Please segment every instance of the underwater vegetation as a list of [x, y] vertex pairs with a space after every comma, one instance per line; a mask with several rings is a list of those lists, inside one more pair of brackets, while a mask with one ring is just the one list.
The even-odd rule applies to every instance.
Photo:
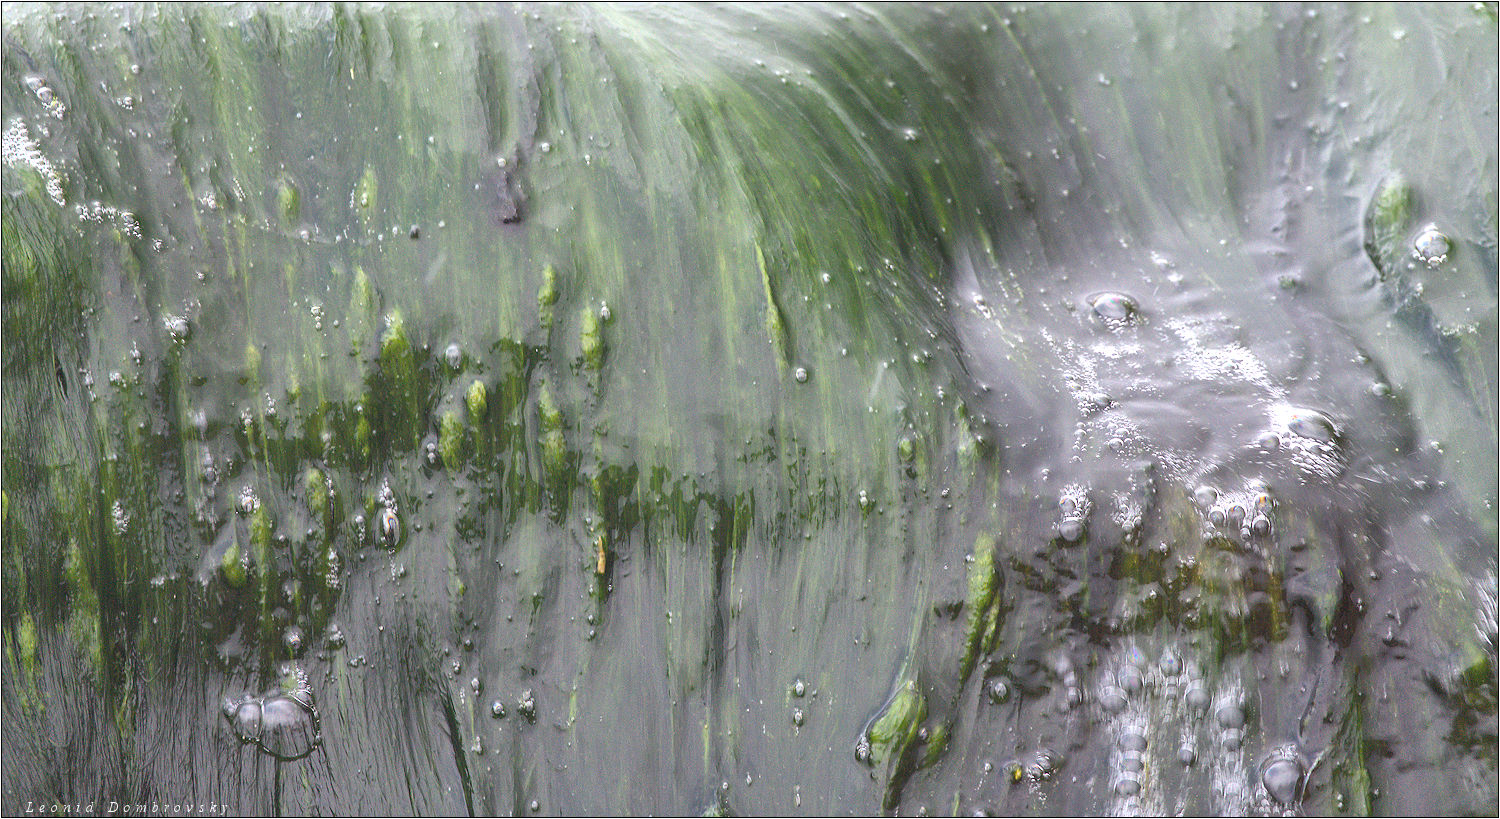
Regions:
[[29, 804], [215, 803], [235, 814], [1485, 814], [1497, 801], [1497, 33], [1495, 5], [815, 5], [6, 5], [3, 25], [0, 309], [3, 331], [0, 811]]

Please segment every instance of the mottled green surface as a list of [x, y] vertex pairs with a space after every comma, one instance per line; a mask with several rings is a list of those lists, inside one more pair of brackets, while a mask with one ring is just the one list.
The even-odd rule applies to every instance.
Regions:
[[[1259, 767], [1277, 753], [1300, 760], [1306, 813], [1484, 813], [1496, 800], [1496, 28], [1494, 6], [804, 6], [6, 6], [4, 27], [3, 312], [4, 811], [35, 801], [217, 801], [240, 813], [1272, 813]], [[320, 710], [323, 746], [284, 764], [237, 740], [219, 712], [223, 698], [278, 691], [291, 663], [306, 672]], [[1212, 525], [1200, 485], [1269, 515], [1263, 537]], [[1325, 447], [1278, 426], [1288, 406], [1325, 412], [1337, 430]], [[1411, 258], [1412, 234], [1430, 222], [1452, 240], [1448, 262], [1432, 269]], [[1090, 296], [1123, 291], [1139, 310], [1117, 325], [1091, 314]]]

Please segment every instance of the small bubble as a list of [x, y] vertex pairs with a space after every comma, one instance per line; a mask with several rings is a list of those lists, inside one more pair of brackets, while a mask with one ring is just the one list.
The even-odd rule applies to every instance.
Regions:
[[854, 751], [854, 755], [856, 760], [862, 763], [870, 761], [871, 755], [871, 748], [869, 740], [867, 736], [861, 736], [857, 742]]
[[1117, 673], [1117, 678], [1121, 687], [1129, 694], [1135, 694], [1142, 688], [1144, 680], [1141, 670], [1133, 665], [1124, 665]]
[[987, 693], [991, 702], [995, 704], [1003, 704], [1010, 698], [1010, 689], [1005, 680], [997, 678], [991, 681], [987, 687]]
[[444, 360], [451, 369], [457, 370], [461, 367], [463, 358], [462, 350], [457, 343], [451, 343], [444, 349]]
[[529, 722], [535, 722], [536, 716], [536, 705], [533, 693], [530, 689], [523, 691], [518, 701], [517, 710], [519, 714]]
[[1140, 789], [1140, 784], [1136, 779], [1128, 777], [1123, 777], [1117, 781], [1114, 787], [1114, 793], [1120, 797], [1132, 796], [1138, 793]]
[[794, 379], [799, 383], [806, 383], [809, 379], [809, 373], [806, 368], [799, 366], [794, 370]]
[[799, 678], [793, 683], [792, 690], [793, 695], [799, 698], [803, 697], [806, 692], [806, 687], [804, 681]]
[[1229, 506], [1227, 510], [1226, 516], [1228, 524], [1232, 527], [1238, 527], [1245, 521], [1246, 511], [1243, 505], [1236, 503]]
[[1210, 507], [1218, 500], [1218, 492], [1211, 487], [1205, 486], [1199, 486], [1194, 492], [1194, 500], [1201, 506], [1206, 507]]
[[805, 715], [802, 709], [797, 708], [792, 710], [791, 719], [794, 725], [800, 727], [805, 723]]
[[1264, 537], [1270, 533], [1271, 527], [1270, 520], [1266, 516], [1257, 514], [1252, 520], [1249, 527], [1253, 534]]
[[500, 719], [505, 717], [507, 712], [504, 704], [501, 700], [497, 699], [491, 703], [490, 710], [491, 716], [496, 719]]
[[482, 692], [483, 686], [482, 680], [476, 677], [470, 679], [469, 685], [472, 692], [476, 697]]
[[1196, 761], [1196, 751], [1190, 746], [1185, 745], [1179, 748], [1177, 755], [1178, 760], [1185, 766], [1192, 766]]
[[1182, 671], [1182, 662], [1179, 656], [1171, 649], [1167, 649], [1163, 654], [1160, 660], [1159, 666], [1163, 674], [1168, 677], [1175, 677]]
[[303, 645], [304, 640], [302, 631], [297, 626], [291, 626], [285, 632], [283, 636], [283, 642], [288, 651], [294, 656], [299, 655]]
[[1226, 521], [1226, 516], [1222, 508], [1214, 507], [1209, 514], [1209, 519], [1213, 526], [1223, 526]]

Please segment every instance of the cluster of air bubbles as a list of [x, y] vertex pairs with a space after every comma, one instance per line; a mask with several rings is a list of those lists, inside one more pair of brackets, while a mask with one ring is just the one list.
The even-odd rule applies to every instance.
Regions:
[[5, 165], [30, 167], [42, 177], [48, 195], [59, 207], [65, 203], [62, 179], [50, 161], [31, 138], [26, 125], [21, 119], [17, 118], [9, 124], [0, 143], [0, 155]]
[[503, 719], [507, 714], [506, 706], [502, 700], [496, 699], [490, 704], [490, 713], [493, 719]]
[[1032, 782], [1040, 782], [1050, 779], [1062, 766], [1064, 759], [1061, 753], [1049, 748], [1041, 748], [1033, 754], [1023, 763], [1011, 763], [1006, 766], [1009, 777], [1013, 783], [1025, 780]]
[[1070, 484], [1063, 489], [1059, 501], [1060, 520], [1057, 526], [1057, 533], [1065, 541], [1072, 543], [1081, 539], [1085, 531], [1085, 522], [1091, 510], [1091, 503], [1084, 488], [1077, 484]]
[[394, 493], [387, 482], [383, 482], [377, 497], [379, 508], [376, 512], [376, 527], [381, 544], [387, 548], [394, 550], [400, 542], [402, 530]]
[[1445, 263], [1451, 248], [1451, 243], [1448, 237], [1437, 229], [1435, 225], [1429, 224], [1420, 231], [1413, 242], [1413, 256], [1424, 263], [1430, 268], [1437, 268]]
[[123, 234], [137, 240], [142, 236], [139, 221], [132, 212], [103, 204], [97, 200], [85, 204], [81, 203], [74, 207], [75, 215], [82, 221], [102, 224], [108, 223]]
[[116, 500], [111, 507], [111, 518], [114, 530], [117, 535], [123, 535], [127, 530], [131, 519], [130, 515], [119, 500]]
[[1113, 791], [1116, 796], [1124, 798], [1136, 796], [1141, 788], [1141, 777], [1145, 767], [1143, 760], [1143, 756], [1148, 746], [1148, 741], [1144, 725], [1137, 720], [1132, 720], [1123, 726], [1119, 734], [1112, 754], [1113, 770]]
[[1303, 779], [1305, 774], [1303, 764], [1295, 746], [1285, 745], [1274, 749], [1262, 763], [1260, 781], [1267, 795], [1281, 806], [1291, 806], [1300, 800]]
[[248, 694], [238, 699], [226, 699], [223, 704], [223, 714], [242, 743], [254, 745], [279, 760], [288, 761], [307, 757], [321, 742], [320, 724], [311, 689], [299, 677], [299, 684], [294, 689], [275, 696], [257, 697]]
[[1074, 708], [1081, 704], [1083, 700], [1082, 690], [1079, 683], [1079, 677], [1071, 659], [1065, 654], [1061, 654], [1056, 660], [1053, 670], [1061, 680], [1065, 690], [1065, 703], [1068, 708]]
[[254, 513], [260, 506], [260, 501], [252, 486], [246, 485], [240, 491], [237, 502], [237, 509], [241, 515], [248, 516]]
[[1136, 301], [1130, 296], [1122, 293], [1107, 291], [1091, 295], [1088, 299], [1088, 303], [1096, 317], [1111, 329], [1121, 328], [1136, 321], [1139, 315], [1139, 309]]
[[1273, 530], [1271, 515], [1274, 508], [1274, 502], [1267, 488], [1253, 481], [1246, 489], [1221, 494], [1211, 487], [1201, 487], [1195, 491], [1195, 500], [1206, 509], [1209, 521], [1213, 526], [1237, 531], [1243, 539], [1269, 536]]
[[49, 85], [42, 76], [32, 75], [25, 78], [25, 84], [35, 95], [50, 115], [57, 119], [62, 119], [67, 111], [65, 104], [61, 101], [53, 88]]
[[186, 342], [191, 334], [191, 326], [188, 320], [182, 316], [168, 315], [163, 318], [163, 327], [173, 342], [179, 344]]
[[517, 707], [518, 713], [530, 723], [534, 723], [536, 719], [536, 704], [533, 692], [529, 689], [523, 691], [518, 700]]

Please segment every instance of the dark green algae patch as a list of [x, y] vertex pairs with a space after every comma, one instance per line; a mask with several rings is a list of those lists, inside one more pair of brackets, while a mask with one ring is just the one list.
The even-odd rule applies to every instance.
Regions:
[[[216, 801], [242, 813], [1466, 813], [1496, 800], [1495, 567], [1495, 28], [1492, 8], [1032, 8], [804, 6], [789, 7], [7, 7], [3, 64], [3, 687], [7, 750], [0, 802]], [[284, 697], [306, 678], [322, 736], [306, 758], [283, 761], [236, 736], [222, 703]], [[1284, 403], [1332, 415], [1339, 434], [1323, 441], [1266, 425]], [[1409, 267], [1414, 239], [1432, 222], [1452, 245], [1443, 265]], [[1088, 296], [1129, 293], [1140, 310], [1117, 324], [1091, 318]], [[1212, 522], [1237, 504], [1268, 515], [1265, 533]], [[1133, 348], [1165, 382], [1130, 379]], [[1474, 93], [1432, 95], [1440, 75]]]

